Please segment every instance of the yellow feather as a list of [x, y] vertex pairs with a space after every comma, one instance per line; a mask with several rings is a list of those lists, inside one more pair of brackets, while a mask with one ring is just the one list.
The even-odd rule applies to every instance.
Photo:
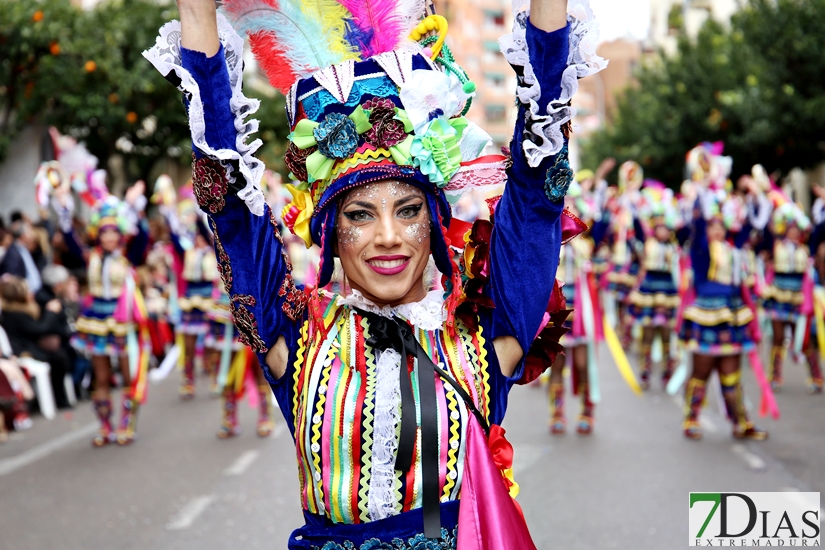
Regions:
[[344, 60], [352, 59], [360, 60], [359, 51], [345, 40], [346, 20], [350, 18], [350, 12], [335, 0], [300, 0], [300, 5], [303, 12], [312, 17], [319, 19], [324, 29], [326, 38], [330, 51], [341, 55]]

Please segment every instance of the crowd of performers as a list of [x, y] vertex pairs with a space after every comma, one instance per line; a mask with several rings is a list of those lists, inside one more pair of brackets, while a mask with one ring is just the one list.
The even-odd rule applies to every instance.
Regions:
[[[160, 176], [149, 201], [143, 181], [133, 185], [121, 200], [108, 191], [102, 171], [69, 175], [59, 161], [44, 164], [35, 180], [39, 202], [56, 221], [70, 255], [86, 265], [84, 297], [71, 344], [81, 356], [90, 359], [92, 372], [91, 399], [101, 427], [91, 443], [98, 448], [113, 442], [125, 446], [135, 441], [138, 410], [145, 401], [150, 368], [158, 368], [158, 380], [177, 367], [181, 374], [180, 399], [187, 401], [195, 397], [196, 364], [209, 379], [211, 397], [221, 397], [222, 418], [217, 435], [221, 440], [239, 434], [238, 407], [245, 395], [258, 412], [256, 433], [263, 438], [274, 432], [273, 395], [258, 363], [258, 359], [235, 328], [230, 301], [221, 282], [212, 233], [204, 213], [197, 206], [190, 184], [177, 191], [169, 175]], [[121, 383], [120, 414], [118, 419], [111, 395], [112, 384]]]
[[[819, 355], [825, 352], [823, 310], [825, 264], [823, 190], [815, 186], [816, 199], [810, 218], [759, 166], [733, 184], [729, 178], [733, 161], [722, 155], [723, 144], [703, 144], [687, 153], [687, 179], [677, 194], [660, 182], [644, 179], [642, 167], [631, 161], [619, 167], [619, 186], [609, 187], [603, 177], [613, 166], [603, 165], [598, 173], [580, 171], [567, 196], [568, 208], [591, 228], [563, 249], [558, 274], [568, 306], [574, 310], [566, 325], [569, 331], [561, 341], [568, 352], [555, 363], [549, 378], [550, 433], [565, 433], [563, 370], [570, 363], [574, 391], [582, 401], [576, 431], [588, 435], [593, 429], [594, 403], [599, 400], [596, 345], [605, 339], [629, 385], [641, 391], [648, 390], [659, 376], [663, 388], [673, 395], [685, 385], [684, 436], [693, 439], [702, 438], [699, 417], [708, 393], [716, 393], [723, 402], [736, 439], [766, 439], [768, 432], [754, 425], [746, 409], [742, 386], [742, 362], [751, 366], [762, 394], [759, 413], [777, 418], [779, 413], [773, 393], [782, 388], [787, 352], [809, 368], [808, 387], [812, 394], [822, 394], [824, 384]], [[624, 352], [635, 348], [638, 353], [638, 373], [631, 372]]]
[[[575, 430], [584, 436], [593, 432], [595, 404], [601, 399], [598, 381], [598, 344], [605, 341], [631, 386], [643, 392], [658, 381], [670, 394], [685, 388], [684, 435], [694, 439], [702, 438], [699, 417], [707, 395], [714, 392], [722, 398], [736, 438], [765, 439], [767, 432], [753, 425], [745, 406], [741, 383], [743, 358], [747, 357], [762, 392], [760, 412], [779, 415], [773, 393], [781, 389], [787, 354], [808, 364], [810, 393], [824, 391], [820, 355], [825, 349], [825, 237], [825, 190], [815, 187], [816, 200], [810, 218], [757, 166], [734, 186], [729, 179], [732, 163], [717, 144], [702, 144], [687, 154], [687, 178], [678, 195], [660, 182], [644, 179], [641, 166], [631, 161], [619, 166], [619, 186], [608, 186], [603, 176], [613, 167], [607, 162], [596, 172], [581, 170], [567, 193], [566, 210], [590, 229], [562, 247], [557, 276], [569, 313], [561, 342], [567, 353], [558, 355], [547, 375], [551, 434], [566, 433], [564, 374], [569, 370], [573, 393], [581, 400]], [[226, 439], [239, 433], [237, 408], [245, 393], [258, 412], [257, 434], [264, 438], [274, 430], [273, 397], [258, 360], [233, 324], [232, 305], [222, 283], [210, 226], [189, 185], [177, 191], [168, 175], [159, 177], [149, 203], [142, 182], [129, 189], [121, 201], [109, 193], [98, 174], [79, 188], [76, 178], [66, 178], [59, 163], [49, 163], [38, 174], [38, 197], [52, 208], [70, 253], [87, 265], [87, 292], [72, 345], [91, 361], [94, 381], [91, 400], [101, 425], [93, 446], [133, 442], [139, 406], [145, 401], [149, 366], [179, 366], [181, 400], [195, 397], [196, 363], [209, 379], [210, 395], [221, 398], [222, 420], [217, 435]], [[111, 395], [114, 365], [122, 381], [120, 416], [115, 425]], [[631, 372], [624, 351], [636, 349], [637, 373]], [[303, 271], [310, 281], [315, 277], [311, 258]], [[716, 371], [720, 390], [708, 385]]]

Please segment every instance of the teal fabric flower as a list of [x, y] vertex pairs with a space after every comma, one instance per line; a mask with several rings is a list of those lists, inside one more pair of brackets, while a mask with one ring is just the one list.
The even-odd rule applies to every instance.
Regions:
[[348, 117], [339, 113], [331, 113], [312, 131], [319, 149], [323, 156], [329, 159], [346, 159], [356, 152], [359, 137], [355, 123]]
[[548, 198], [553, 202], [558, 202], [564, 199], [571, 184], [574, 180], [574, 173], [570, 166], [568, 147], [566, 143], [562, 149], [556, 157], [554, 165], [548, 170], [545, 182], [545, 192]]
[[461, 118], [448, 121], [442, 118], [430, 122], [421, 132], [414, 137], [411, 147], [411, 153], [414, 165], [435, 184], [440, 188], [444, 188], [459, 169], [462, 158], [459, 142], [463, 131], [467, 124], [466, 119]]

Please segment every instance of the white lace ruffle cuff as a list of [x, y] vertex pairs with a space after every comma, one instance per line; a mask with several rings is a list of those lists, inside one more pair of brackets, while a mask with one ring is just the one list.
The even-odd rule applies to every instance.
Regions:
[[576, 115], [575, 109], [569, 104], [578, 89], [578, 80], [599, 72], [607, 66], [607, 61], [595, 54], [599, 35], [598, 24], [587, 0], [571, 0], [569, 5], [568, 21], [570, 25], [568, 65], [562, 76], [560, 97], [545, 106], [538, 104], [542, 94], [541, 88], [530, 62], [526, 34], [529, 5], [525, 0], [515, 0], [513, 4], [513, 32], [499, 39], [501, 50], [510, 65], [523, 67], [523, 76], [520, 80], [516, 92], [518, 100], [526, 108], [526, 134], [523, 141], [523, 150], [529, 166], [536, 167], [546, 158], [557, 155], [566, 143], [562, 127]]
[[259, 138], [247, 145], [246, 140], [258, 130], [259, 122], [254, 119], [247, 120], [248, 116], [256, 112], [260, 104], [259, 100], [247, 98], [242, 91], [243, 51], [244, 42], [222, 14], [218, 14], [218, 33], [224, 49], [232, 94], [230, 105], [237, 134], [235, 146], [237, 150], [225, 149], [215, 149], [207, 143], [203, 103], [199, 87], [192, 75], [182, 65], [180, 47], [181, 27], [179, 21], [169, 22], [160, 29], [155, 45], [142, 54], [165, 77], [174, 72], [180, 81], [178, 86], [189, 102], [189, 122], [194, 146], [205, 155], [220, 162], [226, 171], [227, 178], [230, 183], [235, 183], [233, 162], [237, 163], [240, 173], [245, 180], [245, 185], [238, 195], [246, 204], [252, 213], [259, 216], [263, 216], [265, 200], [259, 185], [265, 169], [264, 164], [253, 156], [262, 143]]

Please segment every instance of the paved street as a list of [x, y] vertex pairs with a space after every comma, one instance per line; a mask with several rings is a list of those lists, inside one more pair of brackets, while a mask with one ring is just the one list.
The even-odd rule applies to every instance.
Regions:
[[[168, 549], [285, 548], [288, 533], [301, 523], [294, 453], [282, 421], [274, 437], [262, 441], [254, 434], [254, 411], [244, 404], [240, 414], [245, 433], [231, 441], [219, 441], [214, 434], [219, 422], [219, 402], [207, 396], [205, 380], [201, 379], [196, 400], [182, 404], [177, 397], [176, 378], [151, 387], [149, 399], [139, 418], [140, 440], [130, 448], [91, 449], [90, 442], [95, 426], [88, 401], [80, 404], [76, 410], [49, 422], [38, 417], [34, 429], [16, 435], [0, 449], [0, 549]], [[571, 429], [566, 436], [550, 437], [546, 425], [546, 400], [542, 388], [515, 388], [505, 425], [516, 452], [516, 478], [523, 490], [519, 498], [539, 549], [670, 549], [686, 547], [688, 491], [825, 491], [825, 397], [808, 395], [804, 386], [805, 368], [788, 363], [785, 389], [778, 397], [783, 416], [779, 422], [761, 421], [772, 433], [768, 442], [739, 444], [731, 440], [728, 425], [712, 398], [704, 414], [705, 438], [702, 442], [685, 441], [680, 432], [681, 404], [657, 387], [640, 399], [630, 393], [603, 349], [601, 365], [602, 402], [596, 409], [596, 430], [592, 438], [579, 437]], [[568, 420], [573, 425], [577, 408], [572, 396], [568, 396]], [[747, 394], [754, 403], [759, 400], [749, 373]]]

